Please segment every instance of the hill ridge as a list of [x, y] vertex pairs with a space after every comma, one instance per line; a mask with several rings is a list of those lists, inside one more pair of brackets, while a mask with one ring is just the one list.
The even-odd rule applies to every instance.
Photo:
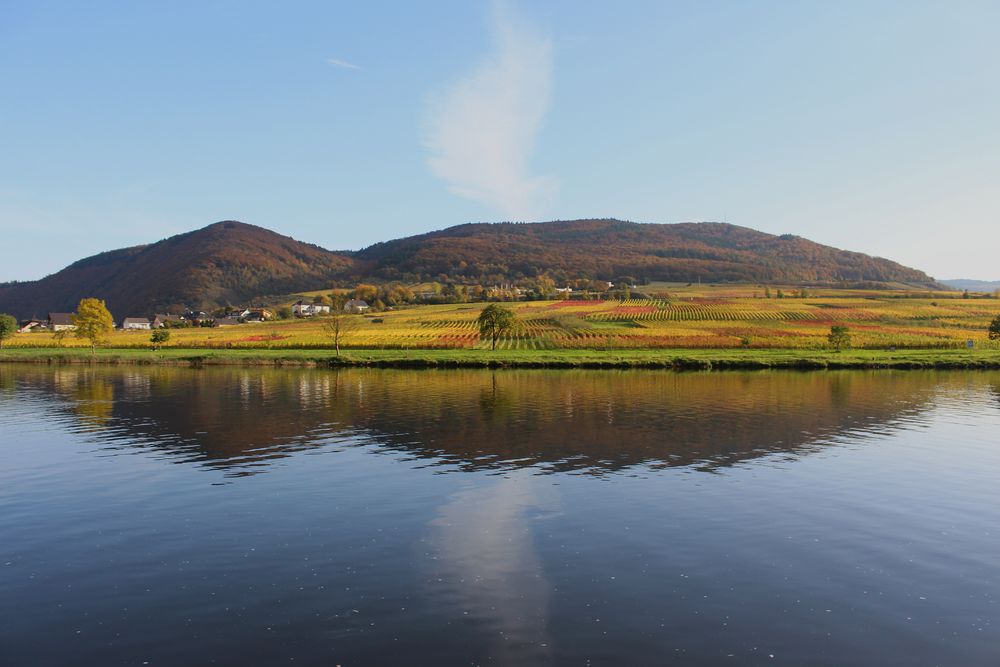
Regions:
[[376, 243], [357, 251], [333, 251], [248, 223], [228, 219], [151, 243], [106, 251], [80, 260], [37, 281], [0, 284], [0, 310], [20, 317], [43, 316], [49, 311], [70, 311], [83, 296], [104, 297], [115, 316], [139, 315], [186, 306], [205, 309], [331, 286], [334, 282], [451, 280], [483, 284], [517, 281], [547, 274], [559, 281], [578, 278], [643, 280], [778, 283], [895, 282], [924, 287], [938, 287], [929, 275], [886, 259], [822, 245], [792, 234], [778, 236], [723, 222], [658, 224], [603, 218], [536, 222], [466, 223], [407, 237]]
[[[385, 279], [434, 275], [443, 273], [469, 280], [489, 280], [491, 273], [503, 274], [512, 271], [528, 278], [539, 270], [577, 272], [576, 277], [608, 278], [626, 274], [641, 278], [683, 281], [701, 279], [710, 281], [795, 282], [875, 281], [936, 285], [927, 274], [883, 258], [821, 245], [792, 234], [776, 236], [729, 223], [713, 222], [658, 224], [605, 218], [523, 223], [469, 223], [395, 240], [376, 243], [357, 252], [359, 258], [392, 266], [376, 269], [376, 275]], [[446, 260], [455, 255], [474, 259], [480, 270], [446, 265]], [[505, 256], [511, 248], [535, 253], [535, 265]], [[538, 266], [537, 255], [549, 244], [546, 266]], [[588, 251], [578, 252], [580, 244], [592, 244]], [[503, 249], [489, 243], [500, 239]], [[550, 255], [554, 245], [559, 251], [558, 256]], [[606, 246], [614, 241], [611, 255]], [[469, 243], [467, 239], [478, 239], [479, 243]]]

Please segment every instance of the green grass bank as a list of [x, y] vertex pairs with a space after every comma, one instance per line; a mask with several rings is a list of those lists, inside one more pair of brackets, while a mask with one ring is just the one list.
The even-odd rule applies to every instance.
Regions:
[[898, 351], [848, 350], [843, 352], [806, 350], [725, 350], [711, 349], [602, 351], [598, 350], [437, 350], [348, 350], [338, 357], [330, 350], [211, 350], [170, 348], [161, 350], [100, 349], [93, 356], [88, 348], [0, 348], [0, 363], [92, 364], [209, 366], [214, 365], [269, 366], [424, 368], [574, 368], [710, 370], [741, 369], [1000, 369], [1000, 350], [916, 350]]

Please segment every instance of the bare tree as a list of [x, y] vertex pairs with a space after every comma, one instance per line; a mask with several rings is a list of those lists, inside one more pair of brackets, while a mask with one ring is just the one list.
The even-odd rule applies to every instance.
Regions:
[[359, 316], [334, 310], [329, 318], [325, 318], [322, 326], [323, 330], [333, 341], [337, 356], [340, 357], [340, 345], [342, 337], [346, 334], [356, 329], [360, 326], [362, 320]]

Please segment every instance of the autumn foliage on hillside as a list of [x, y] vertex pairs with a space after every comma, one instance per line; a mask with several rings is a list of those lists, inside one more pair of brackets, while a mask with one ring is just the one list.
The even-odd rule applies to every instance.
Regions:
[[924, 273], [884, 259], [824, 246], [793, 235], [776, 236], [724, 223], [642, 224], [613, 220], [580, 220], [527, 224], [512, 223], [470, 224], [370, 246], [357, 255], [373, 265], [374, 274], [384, 279], [417, 280], [441, 276], [487, 283], [533, 277], [545, 272], [560, 279], [585, 278], [612, 280], [621, 276], [633, 276], [640, 280], [775, 283], [863, 281], [932, 285], [933, 280]]
[[71, 311], [83, 297], [99, 295], [117, 317], [147, 314], [176, 305], [197, 308], [208, 308], [227, 303], [239, 304], [258, 297], [310, 289], [327, 284], [337, 277], [351, 272], [354, 262], [350, 257], [292, 239], [262, 228], [233, 221], [225, 221], [149, 245], [110, 251], [77, 262], [57, 273], [35, 282], [15, 284], [0, 288], [0, 301], [6, 309], [22, 317], [43, 316], [50, 311]]
[[260, 299], [363, 282], [375, 283], [441, 281], [486, 287], [540, 277], [566, 285], [574, 280], [785, 283], [893, 282], [924, 286], [934, 284], [926, 274], [891, 261], [820, 245], [796, 236], [776, 236], [737, 226], [715, 223], [641, 224], [611, 220], [578, 220], [543, 223], [470, 224], [373, 245], [359, 252], [333, 252], [251, 225], [228, 220], [151, 244], [106, 252], [81, 260], [39, 281], [0, 285], [0, 311], [23, 317], [43, 317], [49, 312], [70, 311], [83, 297], [96, 296], [105, 300], [116, 317], [140, 316], [189, 308], [209, 310], [226, 304], [245, 304]]

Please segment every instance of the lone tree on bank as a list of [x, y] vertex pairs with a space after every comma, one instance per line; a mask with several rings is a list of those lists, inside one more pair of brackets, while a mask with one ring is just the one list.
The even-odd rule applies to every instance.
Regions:
[[516, 316], [512, 311], [497, 304], [490, 304], [482, 311], [477, 320], [481, 337], [485, 337], [491, 339], [491, 349], [495, 351], [497, 341], [499, 337], [512, 331], [516, 325]]
[[828, 338], [829, 343], [839, 352], [843, 348], [851, 346], [851, 337], [846, 326], [832, 326]]
[[166, 342], [170, 339], [170, 331], [164, 328], [153, 330], [150, 338], [154, 351], [159, 349], [160, 345]]
[[336, 356], [340, 357], [340, 343], [342, 336], [358, 327], [360, 320], [355, 316], [341, 310], [337, 311], [332, 311], [330, 316], [324, 319], [322, 329], [333, 341], [336, 352]]
[[114, 323], [111, 315], [106, 306], [104, 301], [94, 298], [85, 298], [80, 301], [75, 314], [71, 316], [71, 321], [76, 328], [74, 332], [75, 337], [89, 340], [92, 347], [92, 354], [96, 354], [96, 347], [114, 330]]
[[12, 336], [16, 331], [18, 327], [17, 320], [12, 316], [8, 314], [0, 314], [0, 347], [2, 347], [4, 340]]
[[1000, 339], [1000, 316], [997, 316], [991, 323], [988, 329], [988, 338], [991, 340], [996, 340]]

